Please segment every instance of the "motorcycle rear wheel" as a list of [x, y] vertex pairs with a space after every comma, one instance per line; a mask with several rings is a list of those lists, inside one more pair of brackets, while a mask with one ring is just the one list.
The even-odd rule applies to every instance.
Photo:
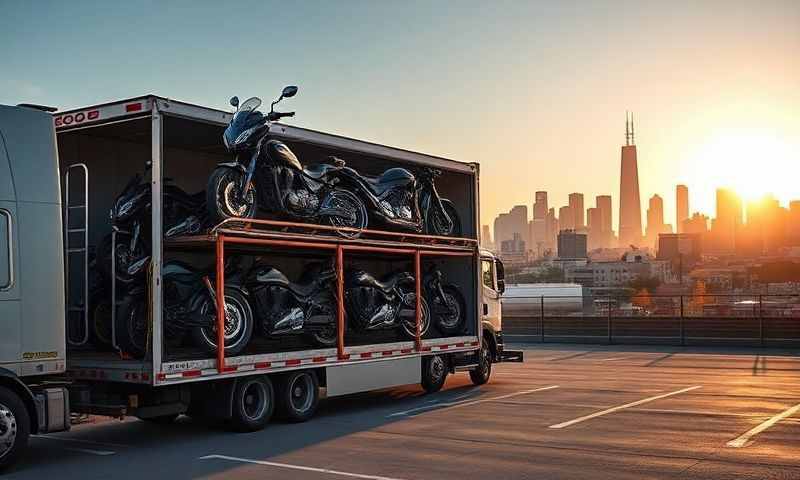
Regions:
[[[401, 305], [399, 314], [403, 332], [406, 336], [412, 339], [416, 339], [416, 321], [415, 294], [412, 293], [407, 295], [403, 305]], [[424, 297], [421, 300], [420, 337], [424, 338], [428, 331], [430, 326], [430, 310], [427, 302]]]
[[244, 172], [237, 169], [225, 167], [217, 167], [209, 178], [206, 191], [207, 199], [206, 203], [211, 223], [216, 225], [229, 218], [254, 218], [256, 213], [256, 199], [255, 190], [251, 188], [244, 197], [240, 191], [244, 178]]
[[97, 248], [97, 262], [98, 268], [104, 277], [110, 280], [112, 276], [112, 261], [116, 262], [115, 271], [117, 280], [123, 283], [129, 283], [135, 278], [128, 273], [128, 269], [134, 262], [139, 260], [148, 255], [149, 248], [146, 247], [144, 238], [140, 238], [133, 250], [130, 247], [132, 236], [126, 233], [117, 233], [113, 253], [112, 250], [112, 233], [104, 236]]
[[116, 328], [117, 342], [120, 348], [125, 352], [136, 358], [140, 358], [144, 357], [147, 349], [149, 334], [149, 328], [147, 314], [147, 306], [144, 298], [139, 296], [126, 296], [123, 300], [119, 308], [119, 315], [116, 316]]
[[466, 302], [463, 296], [459, 290], [453, 286], [448, 285], [443, 287], [443, 289], [446, 305], [442, 304], [441, 299], [437, 298], [433, 300], [432, 305], [436, 328], [444, 335], [453, 335], [462, 331], [466, 322]]
[[[250, 342], [254, 327], [254, 316], [250, 305], [246, 298], [238, 289], [231, 287], [225, 287], [226, 322], [225, 329], [225, 356], [235, 356], [242, 352]], [[209, 353], [217, 352], [217, 330], [216, 325], [207, 328], [199, 327], [192, 329], [192, 339], [195, 345]], [[203, 315], [216, 312], [214, 305], [210, 298], [206, 296], [199, 308], [199, 312]]]
[[325, 207], [333, 207], [349, 211], [353, 214], [350, 218], [346, 218], [339, 216], [326, 216], [327, 223], [335, 227], [344, 227], [359, 230], [355, 232], [351, 231], [346, 231], [337, 229], [336, 232], [339, 236], [346, 238], [356, 238], [360, 236], [360, 230], [366, 229], [368, 225], [368, 213], [364, 202], [356, 195], [349, 191], [339, 189], [331, 192], [325, 200]]

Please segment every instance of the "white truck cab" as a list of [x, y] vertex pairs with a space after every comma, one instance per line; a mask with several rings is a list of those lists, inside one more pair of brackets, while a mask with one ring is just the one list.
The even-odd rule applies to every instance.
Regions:
[[482, 310], [481, 315], [484, 340], [490, 342], [488, 346], [495, 356], [495, 361], [502, 361], [506, 362], [523, 360], [523, 353], [519, 351], [513, 351], [505, 349], [502, 332], [502, 314], [501, 297], [505, 290], [504, 266], [501, 260], [490, 251], [482, 249], [480, 253], [482, 292]]

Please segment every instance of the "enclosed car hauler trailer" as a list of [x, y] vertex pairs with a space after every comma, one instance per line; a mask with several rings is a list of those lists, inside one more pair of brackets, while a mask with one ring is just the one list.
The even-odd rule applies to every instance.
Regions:
[[[199, 235], [164, 239], [162, 194], [167, 176], [175, 178], [187, 192], [201, 190], [216, 164], [231, 160], [222, 147], [221, 134], [232, 115], [226, 112], [153, 96], [146, 96], [53, 115], [26, 108], [3, 107], [0, 129], [10, 157], [0, 162], [0, 195], [0, 212], [4, 221], [4, 289], [0, 293], [3, 329], [0, 407], [28, 416], [27, 431], [17, 422], [14, 440], [0, 455], [1, 465], [12, 463], [29, 433], [69, 429], [69, 412], [125, 416], [168, 422], [181, 413], [223, 419], [240, 431], [264, 427], [276, 404], [290, 418], [303, 421], [312, 415], [322, 386], [328, 397], [419, 382], [429, 391], [439, 390], [448, 372], [468, 369], [476, 383], [487, 382], [492, 361], [522, 357], [503, 350], [498, 312], [499, 298], [485, 296], [480, 274], [481, 262], [489, 258], [478, 250], [478, 166], [275, 123], [270, 135], [287, 143], [303, 162], [314, 163], [332, 154], [372, 175], [391, 166], [432, 167], [445, 172], [437, 188], [458, 206], [464, 238], [442, 238], [369, 229], [353, 240], [330, 235], [325, 227], [267, 220], [227, 221]], [[291, 271], [311, 257], [329, 259], [336, 268], [338, 296], [336, 348], [313, 348], [284, 339], [256, 341], [240, 355], [225, 356], [224, 336], [219, 334], [214, 356], [165, 340], [163, 265], [171, 257], [208, 265], [215, 272], [217, 298], [225, 298], [225, 257], [232, 255], [266, 256]], [[120, 349], [118, 322], [112, 322], [110, 349], [92, 344], [97, 329], [90, 273], [93, 249], [110, 230], [108, 212], [130, 176], [144, 170], [147, 163], [152, 162], [150, 242], [151, 258], [148, 282], [148, 347], [144, 358], [133, 358]], [[421, 297], [423, 266], [433, 262], [461, 285], [466, 301], [466, 326], [457, 335], [419, 335], [419, 305], [417, 301], [417, 335], [412, 339], [346, 335], [341, 274], [352, 262], [387, 271], [400, 265], [415, 272], [417, 300]], [[217, 333], [225, 332], [225, 301], [216, 310]], [[113, 305], [119, 304], [118, 285], [111, 286]]]

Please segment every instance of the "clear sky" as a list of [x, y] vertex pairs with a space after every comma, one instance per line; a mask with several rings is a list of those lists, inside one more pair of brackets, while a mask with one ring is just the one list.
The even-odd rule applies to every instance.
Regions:
[[518, 203], [532, 204], [534, 190], [549, 190], [554, 207], [566, 204], [568, 192], [585, 192], [590, 207], [596, 194], [613, 194], [615, 210], [619, 193], [619, 147], [624, 141], [625, 110], [635, 111], [643, 212], [650, 194], [664, 196], [667, 222], [674, 223], [674, 185], [689, 184], [691, 209], [713, 213], [713, 189], [728, 184], [750, 196], [771, 190], [784, 202], [800, 193], [800, 1], [525, 1], [371, 1], [271, 2], [137, 1], [113, 2], [0, 0], [0, 103], [37, 102], [69, 108], [148, 93], [224, 108], [230, 95], [272, 97], [286, 84], [299, 84], [301, 93], [290, 101], [298, 125], [482, 164], [482, 223], [491, 224], [495, 215]]

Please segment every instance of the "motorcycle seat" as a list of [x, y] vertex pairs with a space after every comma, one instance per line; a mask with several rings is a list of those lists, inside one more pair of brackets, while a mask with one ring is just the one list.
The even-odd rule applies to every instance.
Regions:
[[327, 176], [332, 171], [338, 170], [338, 167], [334, 165], [324, 163], [320, 163], [304, 168], [304, 173], [308, 176], [316, 180], [320, 180]]
[[315, 287], [313, 281], [308, 282], [296, 283], [290, 282], [286, 276], [276, 268], [270, 267], [266, 267], [258, 271], [256, 277], [259, 283], [263, 283], [273, 285], [277, 285], [285, 288], [291, 291], [296, 295], [300, 297], [304, 297], [310, 295], [313, 291]]
[[409, 273], [406, 272], [393, 274], [384, 280], [379, 280], [369, 273], [362, 271], [358, 271], [351, 276], [350, 287], [366, 287], [377, 288], [387, 293], [394, 289], [399, 283], [403, 283], [410, 280], [413, 281], [413, 276]]

